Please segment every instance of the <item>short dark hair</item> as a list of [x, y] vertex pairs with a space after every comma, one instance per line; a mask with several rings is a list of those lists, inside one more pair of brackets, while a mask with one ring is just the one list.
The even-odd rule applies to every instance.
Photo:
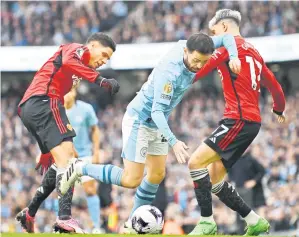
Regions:
[[215, 49], [213, 41], [211, 37], [206, 34], [202, 33], [198, 33], [191, 35], [187, 41], [187, 48], [191, 53], [195, 50], [205, 55], [210, 54], [212, 54]]
[[104, 33], [98, 32], [93, 34], [87, 39], [87, 43], [91, 42], [92, 41], [97, 41], [101, 43], [104, 47], [110, 47], [113, 51], [114, 53], [116, 49], [116, 44], [112, 38], [106, 34]]

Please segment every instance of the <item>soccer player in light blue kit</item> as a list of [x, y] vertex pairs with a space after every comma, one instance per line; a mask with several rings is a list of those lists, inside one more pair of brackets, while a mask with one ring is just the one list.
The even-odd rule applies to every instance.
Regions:
[[[77, 91], [74, 87], [69, 93], [64, 96], [64, 105], [66, 109], [66, 113], [72, 127], [75, 131], [77, 135], [73, 140], [75, 148], [78, 154], [78, 159], [82, 161], [86, 164], [94, 164], [99, 163], [99, 155], [100, 135], [100, 131], [98, 127], [98, 119], [94, 110], [92, 106], [89, 104], [79, 100], [76, 100]], [[88, 176], [83, 176], [81, 179], [85, 191], [87, 196], [87, 204], [89, 212], [93, 225], [93, 229], [92, 233], [100, 233], [100, 200], [97, 194], [97, 181], [92, 178]]]
[[[92, 177], [105, 183], [109, 183], [128, 188], [137, 188], [132, 214], [139, 206], [151, 204], [155, 197], [159, 186], [165, 175], [166, 158], [168, 153], [168, 145], [171, 146], [179, 163], [185, 163], [189, 156], [187, 152], [188, 148], [184, 142], [178, 140], [171, 131], [167, 121], [171, 112], [182, 99], [184, 94], [192, 85], [195, 73], [209, 60], [215, 48], [223, 46], [228, 50], [230, 57], [229, 66], [233, 72], [238, 73], [241, 67], [234, 38], [230, 35], [224, 35], [215, 37], [211, 37], [202, 33], [198, 33], [193, 35], [187, 40], [178, 41], [174, 47], [167, 53], [153, 70], [148, 79], [144, 84], [136, 96], [128, 106], [122, 122], [122, 129], [123, 143], [122, 156], [124, 163], [124, 169], [110, 164], [104, 165], [85, 164], [81, 162], [72, 162], [64, 174], [60, 185], [61, 191], [64, 194], [77, 178], [83, 175], [87, 175]], [[126, 221], [125, 228], [131, 232], [130, 221]], [[144, 169], [146, 165], [147, 170], [147, 174], [144, 178]]]

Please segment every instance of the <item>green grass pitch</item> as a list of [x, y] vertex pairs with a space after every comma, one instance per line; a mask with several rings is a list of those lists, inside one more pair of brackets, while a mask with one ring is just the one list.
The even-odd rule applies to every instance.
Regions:
[[[1, 233], [1, 236], [6, 237], [58, 237], [56, 236], [63, 237], [70, 237], [70, 234], [54, 234], [49, 233], [41, 234], [37, 234], [19, 233]], [[97, 234], [92, 236], [105, 237], [117, 237], [121, 236], [126, 237], [136, 237], [136, 235], [120, 234], [101, 234], [99, 235]], [[148, 237], [161, 237], [159, 236], [168, 237], [174, 237], [177, 235], [145, 235]], [[216, 235], [216, 237], [223, 237], [240, 237], [242, 236], [233, 235], [235, 236], [229, 235]], [[78, 237], [86, 237], [86, 234], [76, 234], [71, 236]], [[204, 236], [207, 237], [215, 237], [215, 235], [213, 236]], [[267, 235], [267, 237], [274, 237], [276, 236], [271, 236]]]

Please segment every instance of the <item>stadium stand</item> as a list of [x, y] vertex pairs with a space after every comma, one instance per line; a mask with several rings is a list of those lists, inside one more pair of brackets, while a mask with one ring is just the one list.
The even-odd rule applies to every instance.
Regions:
[[52, 2], [5, 2], [1, 2], [2, 37], [1, 44], [5, 46], [11, 45], [18, 46], [41, 45], [57, 45], [70, 42], [84, 42], [90, 32], [103, 31], [111, 31], [117, 43], [138, 43], [174, 41], [188, 38], [188, 36], [200, 30], [206, 31], [209, 20], [216, 11], [221, 8], [233, 8], [241, 11], [243, 20], [241, 28], [243, 36], [247, 37], [289, 34], [299, 32], [299, 2], [295, 1], [280, 2], [276, 1], [243, 1], [239, 2], [229, 1], [196, 2], [184, 1], [149, 1], [141, 2], [104, 1]]

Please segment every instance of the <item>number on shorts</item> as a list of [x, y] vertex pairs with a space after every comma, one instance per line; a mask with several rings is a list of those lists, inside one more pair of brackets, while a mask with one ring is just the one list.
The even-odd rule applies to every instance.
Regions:
[[[221, 127], [224, 129], [219, 132], [213, 135], [215, 137], [217, 137], [223, 134], [228, 132], [229, 128], [222, 124], [221, 124], [220, 128]], [[215, 133], [217, 131], [219, 127], [214, 131]]]

